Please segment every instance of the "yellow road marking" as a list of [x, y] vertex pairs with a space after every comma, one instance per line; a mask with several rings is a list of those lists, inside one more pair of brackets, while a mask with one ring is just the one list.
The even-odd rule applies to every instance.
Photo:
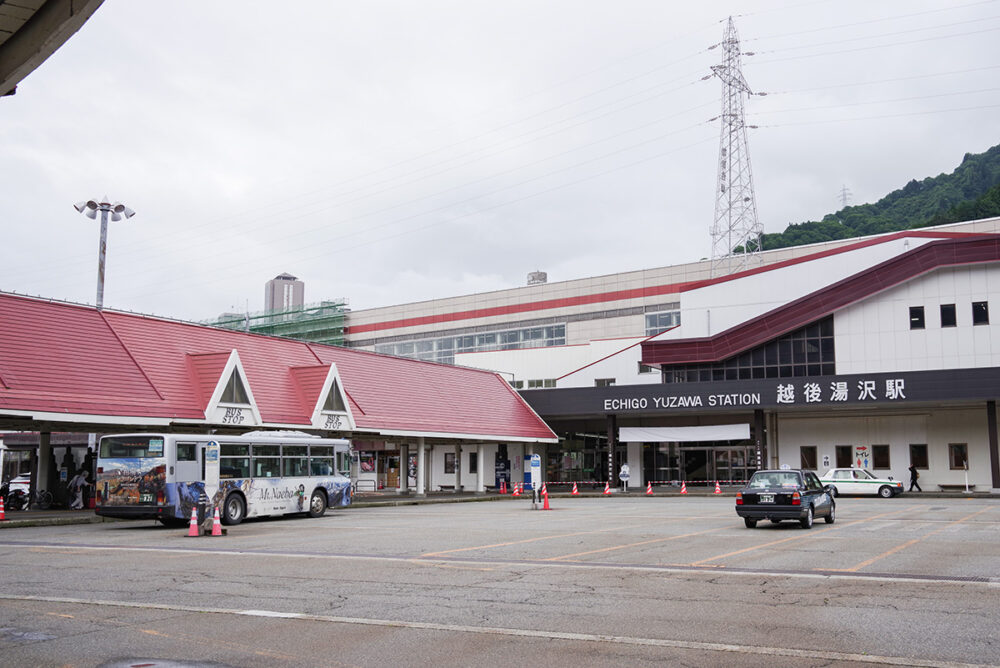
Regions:
[[854, 521], [845, 525], [835, 526], [831, 526], [818, 532], [811, 532], [807, 534], [802, 534], [730, 552], [689, 563], [690, 566], [700, 566], [708, 562], [765, 548], [784, 543], [805, 539], [827, 531], [839, 529], [874, 520], [897, 514], [914, 510], [914, 508], [907, 508], [877, 515], [861, 520]]
[[859, 563], [852, 567], [847, 569], [827, 569], [845, 572], [855, 572], [880, 560], [913, 545], [947, 529], [950, 527], [961, 523], [991, 509], [991, 507], [987, 507], [965, 517], [950, 522], [918, 538], [910, 540], [886, 551], [881, 554]]
[[543, 559], [543, 561], [555, 561], [593, 554], [618, 550], [645, 545], [669, 541], [694, 536], [700, 535], [720, 530], [729, 527], [718, 527], [701, 531], [661, 538], [654, 539], [621, 545], [603, 548], [582, 552]]

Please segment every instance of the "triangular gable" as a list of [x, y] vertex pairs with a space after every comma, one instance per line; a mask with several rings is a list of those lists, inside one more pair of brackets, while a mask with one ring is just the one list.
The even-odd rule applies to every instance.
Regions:
[[261, 416], [237, 350], [233, 349], [229, 355], [220, 375], [216, 379], [215, 385], [205, 410], [205, 421], [210, 424], [245, 426], [259, 426], [262, 422]]
[[314, 428], [331, 431], [350, 431], [355, 429], [355, 421], [336, 364], [292, 368], [292, 372], [305, 399], [311, 402], [311, 423]]

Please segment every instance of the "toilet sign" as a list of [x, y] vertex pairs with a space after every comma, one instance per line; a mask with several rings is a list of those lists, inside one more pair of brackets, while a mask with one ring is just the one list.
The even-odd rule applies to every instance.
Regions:
[[539, 454], [532, 454], [530, 458], [530, 463], [531, 485], [533, 490], [541, 489], [540, 488], [542, 480], [541, 475], [541, 459]]

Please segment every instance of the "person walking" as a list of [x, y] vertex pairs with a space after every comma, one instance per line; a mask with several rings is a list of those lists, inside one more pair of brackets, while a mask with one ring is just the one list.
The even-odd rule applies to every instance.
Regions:
[[912, 463], [909, 468], [910, 476], [910, 484], [909, 491], [912, 492], [915, 486], [918, 492], [922, 492], [921, 488], [917, 481], [919, 477], [919, 473], [916, 468]]
[[70, 506], [71, 509], [83, 509], [84, 505], [83, 500], [83, 494], [84, 488], [90, 485], [86, 475], [86, 471], [82, 469], [73, 477], [68, 486], [70, 492], [75, 496]]

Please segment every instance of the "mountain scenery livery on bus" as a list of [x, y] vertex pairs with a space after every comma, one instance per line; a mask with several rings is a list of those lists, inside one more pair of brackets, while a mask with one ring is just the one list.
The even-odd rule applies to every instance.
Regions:
[[325, 439], [298, 432], [253, 432], [239, 436], [175, 434], [130, 434], [105, 436], [101, 439], [98, 456], [96, 513], [108, 517], [158, 520], [167, 525], [183, 525], [189, 521], [192, 509], [196, 509], [200, 522], [218, 507], [223, 524], [237, 524], [246, 518], [301, 513], [316, 517], [322, 516], [328, 507], [346, 506], [351, 503], [350, 462], [350, 442], [342, 439]]

